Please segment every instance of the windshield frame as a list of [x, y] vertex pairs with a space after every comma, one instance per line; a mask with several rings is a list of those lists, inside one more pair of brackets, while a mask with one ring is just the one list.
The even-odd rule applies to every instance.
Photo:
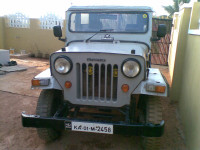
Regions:
[[[70, 12], [68, 24], [68, 28], [69, 32], [74, 33], [117, 33], [132, 34], [146, 34], [149, 30], [149, 16], [148, 12], [144, 11], [130, 11], [132, 12], [128, 11], [129, 12], [125, 11], [107, 11], [103, 12], [95, 11], [89, 12], [91, 11], [73, 11], [71, 12]], [[120, 13], [124, 14], [122, 13], [127, 14], [146, 14], [147, 16], [147, 30], [144, 32], [123, 32], [117, 31], [119, 32], [107, 31], [104, 32], [100, 31], [73, 31], [69, 28], [71, 28], [71, 15], [75, 13], [109, 13], [107, 14], [112, 13]]]

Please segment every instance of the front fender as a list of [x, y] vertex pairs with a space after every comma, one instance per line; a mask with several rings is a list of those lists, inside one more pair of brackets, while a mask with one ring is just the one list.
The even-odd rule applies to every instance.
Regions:
[[[149, 68], [149, 73], [148, 78], [144, 81], [141, 82], [138, 86], [133, 92], [132, 94], [141, 94], [148, 95], [161, 96], [168, 97], [169, 95], [169, 85], [167, 81], [164, 77], [159, 70], [160, 69], [153, 68]], [[148, 85], [157, 86], [163, 86], [167, 87], [165, 88], [165, 92], [163, 93], [148, 91], [147, 88]]]
[[55, 89], [62, 90], [61, 86], [59, 85], [56, 79], [52, 76], [51, 77], [50, 68], [49, 68], [39, 74], [32, 79], [34, 80], [38, 80], [36, 79], [41, 80], [48, 80], [48, 83], [50, 84], [43, 86], [44, 85], [36, 86], [31, 86], [32, 89]]

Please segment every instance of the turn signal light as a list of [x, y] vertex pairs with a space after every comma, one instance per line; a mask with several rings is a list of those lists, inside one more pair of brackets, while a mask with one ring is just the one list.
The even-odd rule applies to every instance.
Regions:
[[70, 81], [66, 81], [65, 84], [66, 89], [67, 88], [71, 88], [72, 85]]
[[32, 79], [32, 86], [40, 86], [40, 80], [36, 79]]
[[123, 92], [126, 92], [124, 93], [128, 92], [129, 88], [129, 85], [125, 84], [123, 84], [121, 88]]
[[146, 86], [146, 90], [152, 92], [164, 93], [166, 89], [166, 86], [161, 85], [147, 84]]
[[32, 86], [48, 86], [50, 81], [49, 79], [32, 79]]
[[165, 88], [167, 87], [163, 86], [156, 86], [155, 89], [156, 92], [163, 93], [165, 92]]

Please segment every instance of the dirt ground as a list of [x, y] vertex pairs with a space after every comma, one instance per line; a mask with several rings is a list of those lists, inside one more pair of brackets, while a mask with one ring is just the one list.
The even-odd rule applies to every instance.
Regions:
[[[52, 150], [56, 149], [63, 150], [128, 150], [140, 150], [140, 137], [127, 137], [119, 135], [108, 135], [88, 133], [70, 132], [64, 131], [62, 135], [59, 139], [54, 142], [50, 143], [45, 143], [44, 141], [40, 140], [34, 128], [26, 128], [22, 127], [21, 122], [21, 112], [25, 111], [29, 114], [35, 114], [35, 110], [40, 90], [30, 90], [30, 82], [33, 77], [50, 66], [48, 60], [43, 59], [31, 58], [26, 59], [11, 59], [17, 61], [20, 66], [27, 67], [27, 71], [7, 73], [6, 75], [0, 75], [0, 143], [0, 150]], [[168, 98], [163, 98], [161, 99], [163, 106], [163, 117], [165, 121], [165, 132], [162, 138], [162, 150], [186, 150], [184, 139], [184, 135], [182, 131], [181, 124], [178, 118], [177, 108], [177, 104], [171, 104]], [[170, 83], [170, 81], [167, 67], [159, 66], [152, 66], [155, 67], [159, 67]]]

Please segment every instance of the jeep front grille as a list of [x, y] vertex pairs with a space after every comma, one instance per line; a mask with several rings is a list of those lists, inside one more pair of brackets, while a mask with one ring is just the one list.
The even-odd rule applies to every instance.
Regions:
[[117, 99], [117, 93], [118, 75], [118, 65], [114, 64], [115, 65], [107, 64], [109, 65], [103, 64], [95, 64], [77, 63], [76, 67], [77, 71], [77, 98], [81, 100], [92, 100], [111, 101], [116, 101]]

